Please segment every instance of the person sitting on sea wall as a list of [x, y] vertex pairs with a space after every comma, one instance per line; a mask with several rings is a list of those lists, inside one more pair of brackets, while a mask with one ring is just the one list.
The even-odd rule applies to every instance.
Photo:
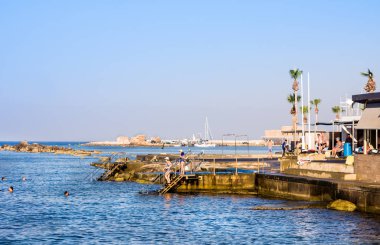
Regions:
[[171, 168], [172, 164], [169, 158], [170, 157], [165, 157], [166, 164], [164, 169], [165, 171], [164, 176], [167, 184], [171, 184], [170, 183], [171, 179], [170, 181]]
[[323, 142], [321, 134], [318, 133], [317, 136], [317, 143], [316, 141], [317, 145], [318, 153], [321, 154], [322, 152], [322, 148], [323, 150], [322, 146]]
[[328, 142], [324, 142], [320, 145], [321, 149], [321, 153], [324, 153], [322, 154], [326, 153], [327, 150], [328, 152]]
[[366, 141], [366, 144], [367, 154], [369, 154], [373, 153], [374, 149], [375, 150], [372, 144], [368, 141]]
[[336, 144], [334, 148], [332, 150], [332, 157], [337, 157], [337, 153], [342, 152], [343, 148], [341, 147], [343, 146], [342, 142], [338, 136], [336, 139]]
[[294, 150], [294, 154], [296, 155], [300, 155], [298, 154], [302, 153], [302, 144], [303, 143], [299, 142], [298, 143], [297, 142]]

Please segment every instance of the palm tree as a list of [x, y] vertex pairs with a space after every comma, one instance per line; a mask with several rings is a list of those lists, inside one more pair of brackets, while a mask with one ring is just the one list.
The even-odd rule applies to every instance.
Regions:
[[[293, 79], [293, 83], [292, 88], [294, 92], [295, 96], [294, 107], [295, 113], [293, 117], [293, 128], [296, 133], [297, 121], [297, 103], [298, 99], [297, 92], [299, 89], [298, 83], [297, 79], [301, 76], [302, 72], [302, 71], [297, 68], [298, 69], [293, 70], [289, 70], [290, 77]], [[293, 139], [294, 137], [294, 142], [296, 139], [296, 134], [295, 132]]]
[[340, 118], [340, 114], [341, 110], [340, 106], [334, 106], [333, 108], [332, 106], [332, 111], [335, 115], [336, 113], [336, 119], [339, 119]]
[[303, 122], [306, 124], [308, 121], [308, 116], [307, 118], [309, 111], [309, 110], [308, 106], [304, 106], [302, 107], [301, 105], [300, 109], [302, 110], [303, 114]]
[[[295, 116], [296, 112], [295, 105], [296, 97], [295, 99], [295, 94], [293, 93], [294, 94], [289, 94], [287, 98], [287, 101], [292, 104], [292, 109], [291, 107], [290, 114], [294, 116]], [[297, 101], [298, 101], [302, 98], [301, 97], [299, 94], [297, 97]]]
[[364, 88], [364, 89], [367, 93], [371, 93], [375, 91], [376, 89], [376, 83], [374, 79], [373, 73], [368, 69], [368, 72], [367, 73], [363, 72], [360, 74], [366, 77], [368, 77], [368, 81]]
[[318, 117], [319, 109], [318, 105], [321, 103], [321, 99], [318, 98], [318, 99], [311, 100], [310, 102], [313, 106], [314, 104], [315, 118], [315, 123], [319, 122], [318, 121]]

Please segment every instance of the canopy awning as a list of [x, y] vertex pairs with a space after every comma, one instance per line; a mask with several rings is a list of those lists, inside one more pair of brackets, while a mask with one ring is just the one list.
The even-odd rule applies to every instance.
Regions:
[[368, 107], [363, 111], [361, 119], [359, 121], [357, 126], [355, 127], [358, 129], [380, 129], [380, 107], [376, 107], [370, 108]]

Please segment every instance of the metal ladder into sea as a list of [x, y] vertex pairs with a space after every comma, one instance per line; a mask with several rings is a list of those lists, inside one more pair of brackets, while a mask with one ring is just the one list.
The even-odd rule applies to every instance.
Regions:
[[198, 180], [198, 176], [197, 176], [194, 174], [191, 174], [187, 175], [177, 175], [169, 184], [165, 186], [160, 190], [157, 192], [161, 195], [165, 194], [169, 192], [175, 191], [176, 189], [182, 185], [184, 179], [185, 180]]
[[[119, 169], [126, 164], [126, 161], [122, 162], [118, 162], [119, 159], [125, 159], [129, 156], [126, 153], [122, 152], [116, 152], [118, 153], [114, 153], [107, 157], [108, 158], [106, 161], [102, 161], [101, 164], [102, 164], [106, 167], [102, 168], [96, 167], [92, 172], [87, 175], [85, 179], [88, 179], [92, 181], [95, 180], [103, 181], [105, 180]], [[104, 169], [106, 170], [101, 174], [100, 174]], [[100, 175], [100, 177], [99, 178], [99, 173]]]

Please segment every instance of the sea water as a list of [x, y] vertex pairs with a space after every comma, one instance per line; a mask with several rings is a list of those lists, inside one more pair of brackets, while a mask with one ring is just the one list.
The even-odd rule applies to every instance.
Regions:
[[[380, 242], [380, 216], [356, 212], [350, 213], [324, 209], [282, 210], [252, 210], [253, 207], [273, 205], [288, 206], [297, 205], [297, 202], [275, 199], [268, 199], [251, 196], [221, 195], [191, 195], [167, 194], [163, 196], [139, 194], [159, 189], [159, 185], [145, 185], [128, 182], [97, 182], [90, 177], [95, 168], [89, 164], [97, 159], [91, 157], [83, 158], [45, 153], [36, 154], [28, 153], [0, 152], [0, 176], [5, 176], [6, 180], [0, 182], [0, 243], [31, 244], [49, 244], [53, 243], [76, 244], [80, 243], [151, 244], [249, 244], [253, 243], [278, 244], [332, 244], [373, 243]], [[127, 151], [139, 153], [155, 152], [148, 148], [134, 148]], [[95, 147], [106, 152], [116, 151], [111, 147]], [[7, 193], [8, 186], [14, 186], [14, 193]], [[62, 195], [66, 190], [70, 192], [69, 198]], [[54, 143], [64, 147], [70, 143]], [[22, 176], [26, 177], [27, 181], [22, 181]]]

